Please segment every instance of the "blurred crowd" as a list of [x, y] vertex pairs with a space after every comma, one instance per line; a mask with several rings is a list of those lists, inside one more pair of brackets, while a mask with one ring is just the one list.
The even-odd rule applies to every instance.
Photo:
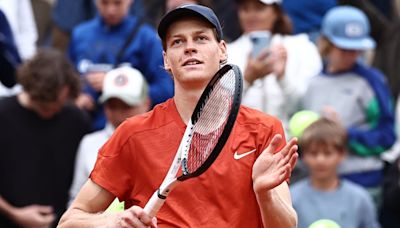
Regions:
[[98, 150], [125, 119], [149, 111], [155, 106], [173, 97], [174, 87], [171, 75], [163, 67], [163, 45], [156, 32], [157, 25], [164, 13], [182, 4], [191, 3], [204, 5], [213, 9], [221, 21], [227, 43], [228, 63], [238, 65], [242, 72], [244, 80], [242, 104], [277, 117], [282, 121], [286, 131], [286, 139], [298, 136], [300, 144], [300, 159], [292, 175], [291, 186], [294, 207], [299, 215], [299, 228], [318, 227], [400, 227], [400, 140], [396, 140], [400, 129], [400, 0], [390, 0], [171, 0], [0, 0], [0, 127], [0, 227], [54, 227], [89, 175], [94, 165]]

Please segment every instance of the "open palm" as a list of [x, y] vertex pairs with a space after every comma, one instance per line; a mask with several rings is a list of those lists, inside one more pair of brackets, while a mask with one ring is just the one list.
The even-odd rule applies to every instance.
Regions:
[[253, 188], [255, 192], [266, 191], [274, 188], [290, 177], [293, 168], [297, 160], [298, 155], [297, 152], [298, 147], [297, 144], [297, 139], [295, 138], [289, 141], [285, 147], [279, 151], [280, 152], [275, 153], [282, 139], [282, 135], [275, 135], [271, 141], [270, 145], [264, 150], [254, 163], [253, 168], [252, 176], [253, 182]]

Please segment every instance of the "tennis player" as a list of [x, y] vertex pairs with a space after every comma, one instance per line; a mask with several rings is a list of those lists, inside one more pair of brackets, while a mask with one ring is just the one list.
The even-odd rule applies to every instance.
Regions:
[[[206, 172], [199, 177], [183, 182], [169, 194], [168, 199], [157, 215], [157, 220], [148, 216], [142, 209], [164, 178], [175, 155], [188, 121], [201, 94], [209, 81], [227, 59], [226, 45], [222, 38], [222, 30], [216, 15], [208, 8], [197, 5], [186, 5], [174, 9], [164, 16], [159, 25], [158, 32], [163, 42], [164, 52], [164, 68], [173, 75], [175, 86], [175, 94], [173, 98], [155, 107], [151, 112], [129, 119], [118, 128], [108, 142], [101, 148], [94, 168], [89, 179], [59, 223], [59, 227], [149, 227], [256, 227], [288, 228], [297, 226], [297, 217], [292, 205], [287, 181], [297, 158], [297, 140], [291, 140], [286, 146], [281, 122], [270, 116], [246, 107], [241, 107], [233, 130], [224, 148], [217, 159]], [[111, 214], [103, 213], [115, 196], [124, 201], [127, 209], [123, 212]]]

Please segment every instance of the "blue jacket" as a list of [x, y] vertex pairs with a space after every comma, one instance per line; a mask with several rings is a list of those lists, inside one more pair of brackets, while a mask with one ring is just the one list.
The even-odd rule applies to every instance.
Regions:
[[[132, 30], [134, 25], [139, 21], [135, 16], [128, 16], [118, 25], [110, 27], [104, 23], [99, 15], [93, 19], [81, 24], [74, 29], [72, 35], [69, 50], [70, 58], [81, 73], [84, 78], [88, 66], [109, 64], [111, 66], [116, 63], [116, 57]], [[139, 70], [145, 77], [149, 85], [149, 94], [153, 105], [160, 103], [173, 96], [173, 82], [171, 76], [165, 71], [163, 67], [162, 44], [155, 31], [150, 25], [143, 24], [137, 32], [135, 36], [126, 50], [122, 59], [122, 63], [128, 63], [133, 67]], [[94, 128], [99, 129], [105, 127], [105, 116], [101, 109], [94, 117]], [[100, 94], [94, 90], [91, 86], [85, 84], [84, 92], [90, 94], [96, 102]]]
[[376, 106], [376, 114], [370, 118], [371, 129], [367, 130], [356, 128], [348, 128], [348, 135], [351, 148], [361, 155], [374, 155], [379, 154], [390, 148], [394, 144], [396, 137], [394, 127], [394, 116], [393, 99], [392, 97], [384, 75], [374, 68], [365, 66], [361, 64], [356, 64], [353, 69], [355, 73], [366, 79], [374, 91], [377, 99]]
[[283, 8], [290, 18], [293, 24], [293, 30], [294, 34], [303, 33], [315, 32], [319, 31], [321, 26], [322, 20], [327, 11], [333, 7], [337, 5], [337, 0], [312, 0], [314, 1], [306, 0], [285, 0], [281, 3]]
[[[96, 16], [97, 10], [95, 5], [95, 1], [91, 0], [56, 0], [52, 12], [52, 18], [54, 23], [62, 30], [67, 33], [71, 33], [74, 27], [87, 20], [91, 19]], [[143, 0], [134, 0], [130, 7], [129, 14], [137, 16], [141, 18], [146, 16], [145, 8], [143, 4]]]

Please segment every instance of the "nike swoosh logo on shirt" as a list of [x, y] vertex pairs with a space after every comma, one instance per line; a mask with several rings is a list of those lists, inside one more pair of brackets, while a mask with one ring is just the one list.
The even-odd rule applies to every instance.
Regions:
[[234, 159], [238, 160], [250, 154], [255, 152], [257, 150], [255, 149], [252, 150], [244, 153], [238, 154], [237, 150], [234, 154]]

